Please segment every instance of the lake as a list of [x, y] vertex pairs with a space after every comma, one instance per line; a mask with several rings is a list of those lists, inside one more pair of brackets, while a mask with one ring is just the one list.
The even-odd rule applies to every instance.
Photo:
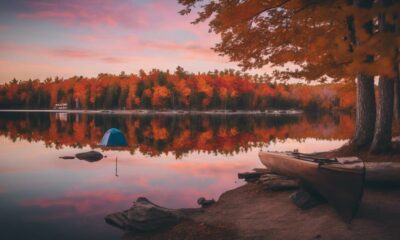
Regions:
[[[102, 115], [54, 113], [14, 113], [0, 112], [0, 188], [1, 224], [0, 239], [116, 239], [123, 235], [121, 231], [104, 223], [104, 216], [110, 213], [128, 209], [137, 197], [143, 196], [160, 205], [173, 208], [190, 207], [197, 207], [196, 201], [200, 197], [217, 199], [224, 191], [243, 185], [243, 181], [237, 179], [237, 173], [261, 167], [257, 154], [261, 150], [285, 151], [297, 149], [302, 152], [328, 151], [339, 147], [347, 142], [354, 130], [354, 118], [350, 115], [339, 114], [282, 116], [248, 116], [244, 115], [226, 116], [196, 115], [164, 116], [156, 115], [139, 116], [106, 114]], [[113, 127], [118, 128], [125, 134], [130, 147], [123, 149], [102, 149], [97, 146], [106, 130]], [[92, 149], [103, 152], [107, 157], [97, 162], [89, 162], [76, 159], [68, 160], [59, 158]]]

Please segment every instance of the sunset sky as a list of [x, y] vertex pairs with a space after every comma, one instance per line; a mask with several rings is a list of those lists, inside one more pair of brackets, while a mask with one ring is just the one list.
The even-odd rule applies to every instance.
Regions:
[[0, 83], [8, 82], [14, 77], [21, 80], [59, 76], [64, 77], [69, 77], [74, 75], [95, 76], [99, 73], [119, 73], [123, 70], [127, 73], [136, 72], [140, 69], [149, 70], [153, 68], [174, 70], [178, 64], [190, 72], [207, 71], [216, 69], [237, 68], [236, 64], [228, 62], [227, 58], [220, 57], [210, 49], [218, 39], [216, 35], [208, 33], [208, 24], [194, 25], [190, 24], [196, 15], [182, 16], [177, 12], [183, 8], [174, 0], [57, 0], [0, 0]]

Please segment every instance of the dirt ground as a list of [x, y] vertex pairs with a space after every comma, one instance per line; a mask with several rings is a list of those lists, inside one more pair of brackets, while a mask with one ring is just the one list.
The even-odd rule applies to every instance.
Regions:
[[360, 209], [356, 217], [350, 224], [346, 224], [329, 204], [323, 204], [309, 210], [301, 210], [294, 205], [289, 198], [291, 191], [275, 192], [262, 190], [258, 184], [249, 183], [243, 186], [224, 193], [220, 198], [217, 203], [208, 208], [205, 212], [193, 217], [193, 220], [187, 221], [165, 231], [143, 235], [136, 235], [126, 234], [123, 239], [197, 239], [202, 240], [223, 239], [308, 239], [344, 239], [348, 240], [369, 239], [391, 239], [396, 240], [400, 239], [400, 189], [366, 189], [364, 195]]

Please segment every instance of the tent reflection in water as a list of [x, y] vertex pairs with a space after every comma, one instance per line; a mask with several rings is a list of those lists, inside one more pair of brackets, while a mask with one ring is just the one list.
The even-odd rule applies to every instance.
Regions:
[[[126, 138], [120, 130], [115, 128], [110, 128], [112, 129], [107, 130], [102, 139], [99, 145], [104, 148], [109, 149], [113, 149], [113, 148], [117, 149], [127, 147], [128, 145]], [[118, 160], [116, 156], [116, 167], [115, 176], [118, 176], [117, 167]]]

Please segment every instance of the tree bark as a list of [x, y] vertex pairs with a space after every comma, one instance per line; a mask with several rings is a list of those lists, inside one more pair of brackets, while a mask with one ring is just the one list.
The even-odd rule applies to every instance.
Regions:
[[394, 82], [394, 116], [396, 120], [396, 121], [400, 121], [400, 75], [398, 72], [398, 75]]
[[392, 124], [394, 104], [394, 79], [390, 79], [385, 77], [380, 77], [378, 89], [379, 89], [379, 104], [374, 136], [370, 151], [371, 154], [377, 154], [389, 152], [391, 148], [392, 128]]
[[[396, 121], [400, 121], [400, 46], [399, 46], [394, 50], [396, 51], [394, 59], [394, 68], [396, 73], [396, 77], [394, 83], [394, 117]], [[395, 13], [397, 14], [393, 15], [394, 20], [393, 25], [391, 30], [398, 35], [400, 35], [400, 13]]]
[[375, 95], [374, 88], [374, 81], [373, 77], [363, 74], [358, 74], [357, 79], [357, 94], [356, 127], [355, 134], [350, 144], [356, 149], [366, 148], [369, 147], [373, 139], [374, 133], [376, 113]]
[[[374, 86], [374, 77], [365, 74], [360, 71], [357, 75], [357, 87], [356, 120], [356, 127], [354, 136], [350, 143], [352, 147], [356, 150], [369, 147], [373, 139], [374, 133], [376, 113], [376, 108]], [[353, 14], [347, 17], [348, 36], [350, 41], [349, 51], [354, 52], [358, 44], [357, 33], [355, 24], [356, 20]], [[367, 9], [371, 8], [374, 2], [373, 0], [349, 0], [348, 3], [354, 7], [363, 9]], [[363, 32], [364, 31], [371, 36], [373, 34], [372, 21], [370, 20], [364, 22]], [[373, 62], [374, 57], [369, 55], [365, 60], [365, 62]]]
[[[380, 76], [379, 83], [379, 98], [378, 115], [376, 121], [376, 126], [373, 140], [370, 151], [371, 154], [375, 154], [386, 153], [391, 150], [392, 128], [393, 119], [394, 111], [394, 96], [396, 91], [394, 89], [395, 85], [397, 88], [397, 80], [398, 64], [397, 60], [398, 48], [393, 48], [394, 56], [392, 60], [393, 71], [396, 73], [395, 76], [388, 77]], [[387, 14], [384, 10], [378, 15], [379, 27], [379, 32], [384, 33], [395, 33], [395, 25], [387, 21]], [[389, 8], [395, 2], [388, 0], [390, 1], [382, 1], [381, 3], [384, 8]]]

